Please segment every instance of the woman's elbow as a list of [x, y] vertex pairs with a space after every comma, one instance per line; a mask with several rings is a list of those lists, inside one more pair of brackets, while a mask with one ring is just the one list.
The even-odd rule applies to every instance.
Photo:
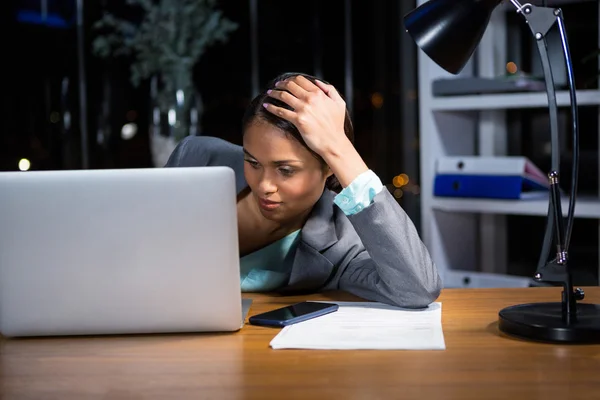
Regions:
[[396, 305], [401, 307], [415, 309], [425, 308], [438, 299], [443, 287], [442, 282], [436, 271], [432, 278], [415, 283], [411, 290], [408, 290], [408, 296], [402, 296], [396, 299], [395, 300]]

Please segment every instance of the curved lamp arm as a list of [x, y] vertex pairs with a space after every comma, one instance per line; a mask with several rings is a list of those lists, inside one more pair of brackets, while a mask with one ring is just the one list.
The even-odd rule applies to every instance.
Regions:
[[[583, 296], [573, 291], [571, 274], [567, 266], [568, 260], [568, 249], [573, 226], [575, 202], [577, 189], [579, 154], [579, 139], [577, 105], [572, 63], [561, 10], [544, 7], [537, 7], [530, 4], [521, 5], [517, 0], [510, 1], [525, 19], [535, 39], [540, 56], [545, 79], [550, 121], [551, 147], [551, 170], [549, 174], [549, 179], [551, 195], [549, 202], [548, 219], [537, 271], [535, 277], [536, 281], [561, 282], [565, 290], [563, 298], [563, 316], [568, 322], [576, 318], [576, 300]], [[559, 181], [560, 173], [560, 155], [558, 125], [558, 112], [555, 89], [551, 65], [547, 50], [546, 35], [556, 22], [560, 33], [562, 51], [566, 65], [571, 101], [571, 110], [573, 126], [573, 143], [572, 176], [566, 232], [563, 226], [563, 216], [560, 197]], [[548, 263], [548, 258], [554, 237], [556, 246], [556, 257]]]

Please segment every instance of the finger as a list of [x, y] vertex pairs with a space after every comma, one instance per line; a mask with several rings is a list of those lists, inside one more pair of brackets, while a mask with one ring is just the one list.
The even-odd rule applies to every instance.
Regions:
[[316, 85], [331, 98], [334, 100], [343, 100], [333, 85], [330, 85], [318, 80], [316, 80]]
[[291, 107], [296, 110], [302, 105], [302, 101], [292, 94], [288, 93], [287, 91], [275, 89], [276, 90], [271, 90], [267, 91], [267, 95], [272, 98], [279, 100], [285, 103]]
[[331, 85], [329, 85], [321, 81], [317, 80], [316, 79], [315, 83], [319, 88], [329, 96], [329, 92], [331, 91]]
[[305, 101], [308, 99], [309, 93], [295, 82], [290, 80], [282, 81], [276, 84], [277, 89], [282, 90], [286, 90], [291, 93], [295, 97]]
[[263, 107], [268, 111], [273, 114], [282, 118], [292, 123], [294, 123], [295, 118], [297, 114], [293, 111], [267, 103], [263, 103]]
[[303, 89], [308, 92], [314, 92], [319, 90], [319, 88], [312, 82], [303, 76], [299, 75], [289, 80], [290, 81], [295, 83]]

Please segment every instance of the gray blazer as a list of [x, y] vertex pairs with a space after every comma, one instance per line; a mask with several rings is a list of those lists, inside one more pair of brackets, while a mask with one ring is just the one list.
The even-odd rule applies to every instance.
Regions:
[[[441, 290], [441, 282], [437, 269], [411, 220], [385, 187], [374, 199], [372, 204], [355, 215], [347, 216], [333, 202], [336, 193], [326, 189], [316, 204], [302, 230], [288, 283], [280, 292], [286, 294], [333, 290], [344, 290], [365, 299], [410, 308], [422, 308], [436, 300]], [[206, 136], [190, 136], [181, 141], [171, 155], [165, 167], [228, 166], [235, 170], [237, 193], [247, 187], [243, 172], [243, 152], [241, 147], [218, 138]]]

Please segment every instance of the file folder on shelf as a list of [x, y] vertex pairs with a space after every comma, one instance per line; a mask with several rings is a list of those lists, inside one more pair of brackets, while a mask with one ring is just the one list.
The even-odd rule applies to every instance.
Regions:
[[434, 185], [434, 196], [451, 197], [507, 199], [524, 199], [547, 194], [549, 186], [545, 174], [526, 157], [519, 156], [491, 157], [466, 156], [462, 157], [447, 157], [439, 158], [436, 162], [436, 171]]

